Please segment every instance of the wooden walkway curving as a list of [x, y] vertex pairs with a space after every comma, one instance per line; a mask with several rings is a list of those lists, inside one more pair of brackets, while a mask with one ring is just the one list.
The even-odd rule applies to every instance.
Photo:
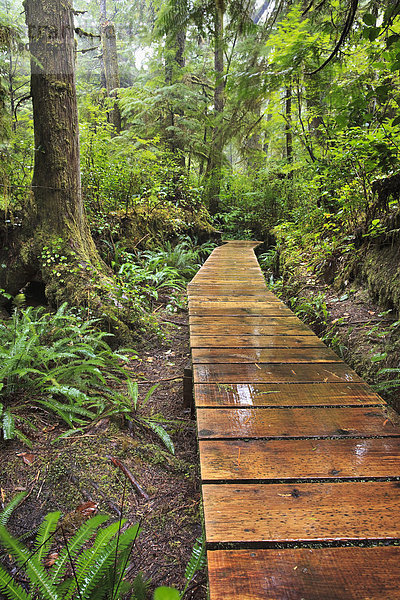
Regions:
[[380, 397], [329, 349], [267, 289], [253, 249], [258, 243], [233, 241], [215, 249], [188, 287], [190, 327], [196, 411], [197, 415], [211, 600], [344, 600], [399, 599], [400, 594], [400, 429], [397, 418]]

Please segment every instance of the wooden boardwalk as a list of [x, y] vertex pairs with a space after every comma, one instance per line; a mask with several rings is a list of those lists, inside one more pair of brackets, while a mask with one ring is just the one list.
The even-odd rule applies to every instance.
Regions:
[[233, 241], [217, 248], [188, 286], [190, 329], [209, 572], [210, 600], [343, 600], [400, 599], [400, 456], [400, 429], [397, 419], [381, 398], [329, 349], [280, 301], [268, 291], [253, 250], [257, 243]]

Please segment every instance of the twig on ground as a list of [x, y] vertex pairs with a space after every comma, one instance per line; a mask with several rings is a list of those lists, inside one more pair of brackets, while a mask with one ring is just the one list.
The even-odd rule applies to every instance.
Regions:
[[135, 490], [145, 499], [147, 500], [151, 499], [149, 497], [136, 480], [132, 474], [126, 466], [118, 459], [114, 457], [107, 455], [107, 458], [116, 466], [121, 470], [130, 482]]

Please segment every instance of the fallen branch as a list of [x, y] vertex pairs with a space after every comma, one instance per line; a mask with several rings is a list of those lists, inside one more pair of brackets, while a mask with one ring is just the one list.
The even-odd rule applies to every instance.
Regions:
[[128, 480], [129, 480], [133, 487], [144, 499], [149, 500], [149, 496], [145, 492], [129, 470], [120, 460], [114, 457], [107, 455], [107, 458], [116, 466], [122, 471]]

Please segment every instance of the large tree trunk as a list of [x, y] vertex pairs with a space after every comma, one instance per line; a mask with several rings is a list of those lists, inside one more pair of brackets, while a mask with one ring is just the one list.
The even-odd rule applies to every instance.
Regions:
[[214, 101], [214, 121], [212, 145], [210, 151], [205, 177], [206, 198], [210, 213], [214, 214], [218, 211], [220, 190], [221, 185], [224, 141], [223, 128], [223, 115], [225, 99], [224, 66], [224, 21], [223, 23], [225, 9], [224, 0], [216, 0], [215, 4], [214, 21], [214, 60], [215, 78]]
[[24, 5], [28, 29], [31, 58], [31, 89], [33, 105], [35, 145], [35, 159], [31, 202], [23, 221], [22, 235], [10, 241], [7, 276], [3, 278], [0, 270], [0, 287], [4, 287], [14, 294], [29, 281], [38, 280], [45, 284], [47, 298], [55, 306], [66, 300], [74, 304], [85, 304], [110, 324], [111, 328], [123, 338], [130, 337], [128, 328], [121, 321], [124, 310], [117, 300], [116, 288], [111, 278], [106, 275], [107, 268], [98, 255], [87, 222], [82, 199], [79, 160], [79, 137], [75, 79], [75, 48], [72, 4], [70, 0], [25, 0]]

